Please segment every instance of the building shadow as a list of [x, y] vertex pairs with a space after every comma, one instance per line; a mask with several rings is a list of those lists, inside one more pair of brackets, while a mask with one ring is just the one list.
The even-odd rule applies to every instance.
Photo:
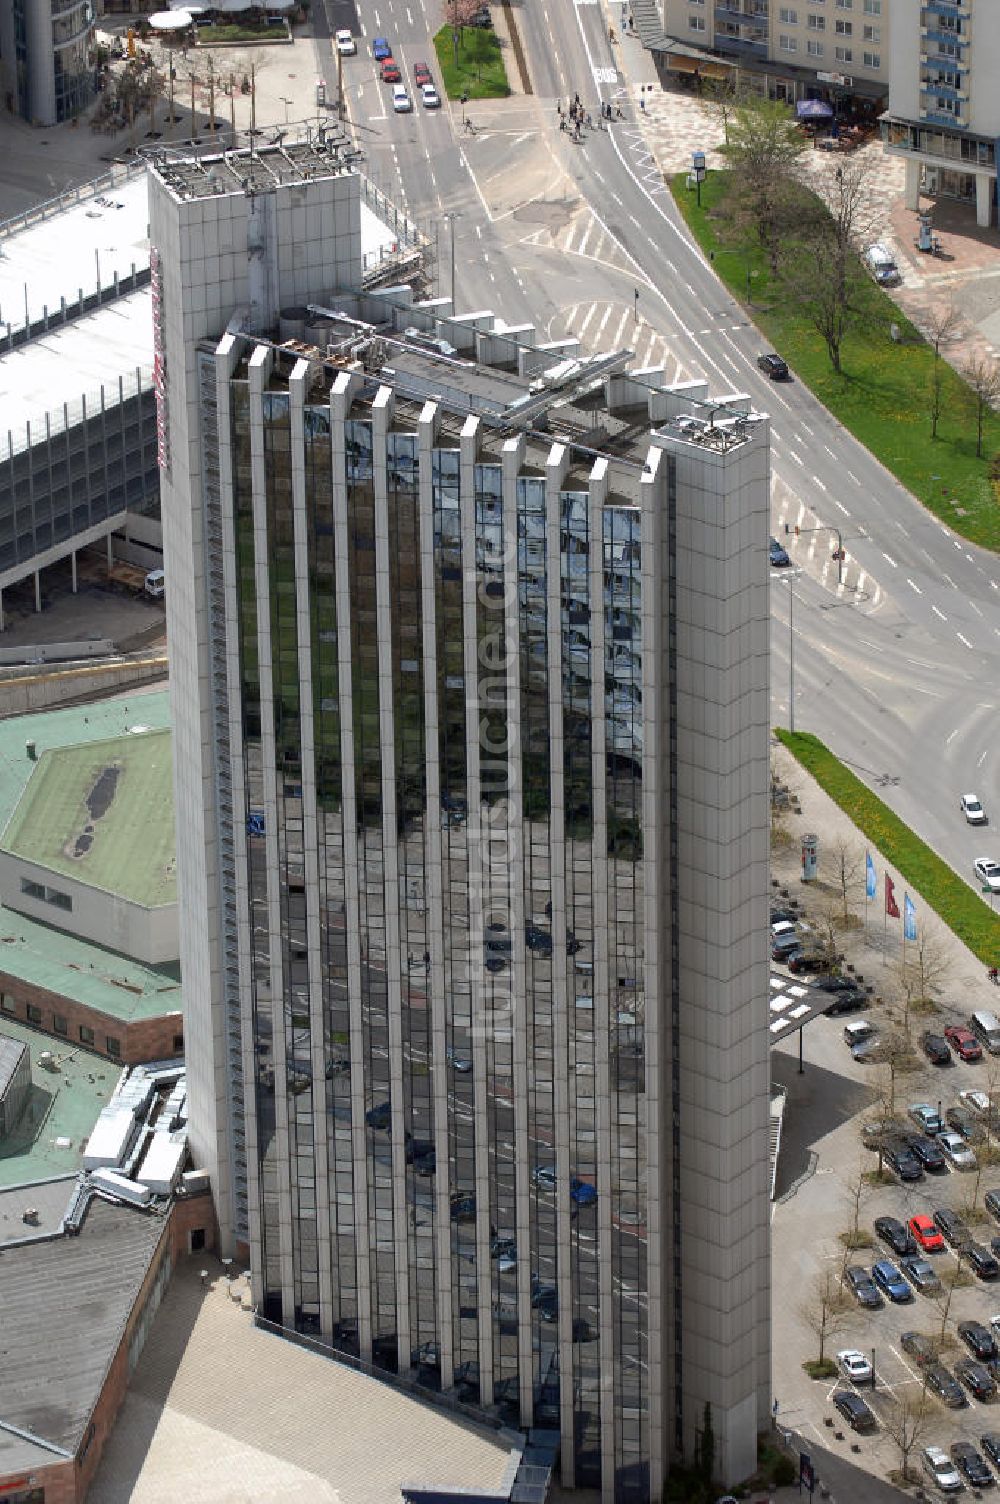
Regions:
[[875, 1097], [874, 1087], [809, 1062], [809, 1034], [806, 1030], [804, 1073], [799, 1075], [797, 1053], [772, 1052], [772, 1082], [787, 1091], [775, 1188], [775, 1199], [779, 1200], [814, 1171], [818, 1152], [816, 1147], [820, 1141], [871, 1104]]

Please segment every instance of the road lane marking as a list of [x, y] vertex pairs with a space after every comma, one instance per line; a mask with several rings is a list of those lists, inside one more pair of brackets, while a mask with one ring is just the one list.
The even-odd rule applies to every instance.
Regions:
[[804, 461], [794, 450], [790, 450], [789, 453], [791, 458], [802, 467], [804, 468]]
[[960, 632], [955, 632], [958, 638], [967, 648], [972, 649], [974, 645]]
[[827, 492], [827, 488], [823, 482], [819, 478], [814, 475], [811, 478], [814, 485], [823, 492]]
[[861, 485], [860, 480], [849, 470], [845, 473], [847, 473], [849, 479], [857, 485]]
[[883, 551], [883, 556], [890, 565], [895, 568], [898, 567], [896, 562], [893, 558]]
[[907, 576], [907, 582], [911, 587], [917, 594], [922, 594], [920, 587], [911, 579]]
[[850, 517], [850, 513], [844, 504], [838, 499], [834, 497], [834, 504], [837, 506], [844, 516]]
[[932, 605], [932, 611], [943, 621], [948, 621], [947, 617], [936, 605]]
[[946, 739], [946, 745], [950, 744], [953, 739], [958, 733], [958, 728], [955, 728], [948, 736]]

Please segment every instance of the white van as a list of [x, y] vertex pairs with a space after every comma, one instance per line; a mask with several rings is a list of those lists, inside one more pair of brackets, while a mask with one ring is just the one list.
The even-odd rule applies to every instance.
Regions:
[[162, 568], [146, 573], [144, 586], [146, 594], [152, 598], [159, 599], [165, 595], [165, 574]]
[[864, 255], [865, 264], [874, 279], [879, 285], [888, 286], [898, 285], [902, 278], [892, 254], [884, 243], [875, 243], [867, 249]]
[[969, 1020], [969, 1027], [990, 1054], [1000, 1054], [1000, 1019], [992, 1012], [981, 1010], [973, 1013]]
[[846, 1045], [852, 1047], [871, 1037], [875, 1032], [874, 1025], [868, 1020], [858, 1020], [848, 1023], [844, 1028], [843, 1035]]

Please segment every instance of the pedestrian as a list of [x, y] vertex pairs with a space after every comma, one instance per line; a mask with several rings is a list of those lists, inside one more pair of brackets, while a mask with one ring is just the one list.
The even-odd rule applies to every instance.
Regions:
[[645, 96], [641, 94], [640, 99], [640, 109], [644, 114], [646, 110], [646, 105]]
[[562, 117], [561, 100], [557, 100], [557, 116], [561, 119]]
[[585, 122], [588, 129], [593, 129], [593, 121], [592, 117], [588, 111]]
[[567, 128], [567, 123], [565, 118], [560, 114], [559, 125], [560, 131], [565, 132]]
[[620, 103], [616, 105], [616, 117], [619, 121], [623, 119], [623, 112]]
[[574, 96], [574, 103], [579, 110], [581, 102], [580, 97], [578, 91]]

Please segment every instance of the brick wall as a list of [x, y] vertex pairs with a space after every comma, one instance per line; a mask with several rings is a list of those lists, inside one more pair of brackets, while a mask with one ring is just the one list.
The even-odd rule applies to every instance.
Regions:
[[54, 1462], [51, 1466], [33, 1468], [30, 1472], [20, 1471], [0, 1475], [0, 1502], [34, 1487], [45, 1488], [45, 1504], [77, 1504], [77, 1470], [75, 1462]]
[[[81, 1046], [107, 1058], [130, 1066], [151, 1060], [168, 1059], [183, 1053], [183, 1021], [180, 1011], [165, 1012], [159, 1017], [128, 1022], [0, 971], [0, 991], [3, 1001], [0, 1011], [0, 1032], [4, 1013], [54, 1036], [56, 1042], [77, 1047]], [[56, 1019], [66, 1020], [64, 1032], [56, 1028]], [[91, 1031], [92, 1038], [81, 1036], [81, 1029]], [[29, 1008], [38, 1012], [29, 1014]]]

